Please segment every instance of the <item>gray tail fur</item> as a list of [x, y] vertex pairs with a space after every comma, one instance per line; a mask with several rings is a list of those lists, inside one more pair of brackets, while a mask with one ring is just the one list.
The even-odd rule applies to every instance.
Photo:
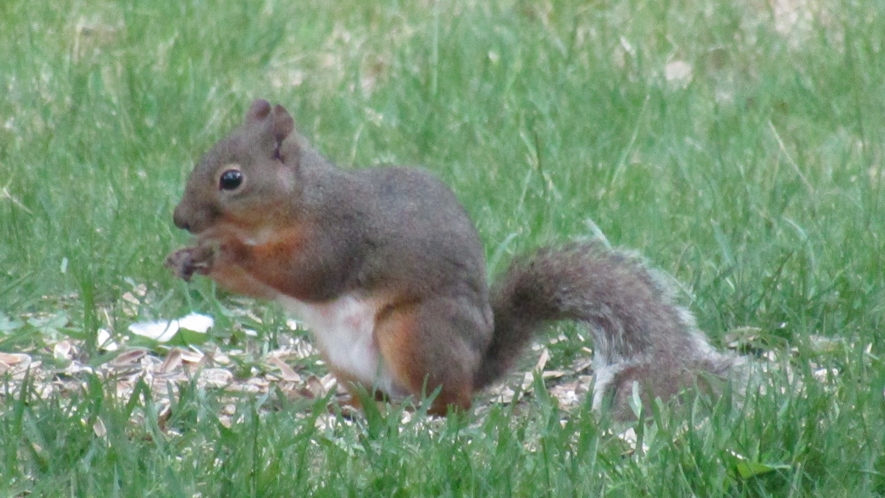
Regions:
[[695, 381], [698, 371], [724, 376], [739, 359], [720, 354], [710, 347], [703, 333], [697, 329], [693, 316], [684, 308], [676, 304], [673, 294], [663, 278], [648, 267], [642, 259], [632, 254], [608, 249], [598, 242], [580, 242], [557, 248], [543, 248], [530, 257], [515, 260], [508, 270], [493, 286], [491, 298], [495, 324], [493, 337], [475, 379], [475, 388], [480, 389], [495, 381], [507, 371], [537, 330], [547, 322], [562, 320], [580, 321], [588, 326], [594, 338], [596, 386], [594, 392], [594, 406], [598, 407], [605, 395], [615, 396], [614, 403], [630, 394], [632, 382], [637, 381], [647, 387], [650, 394], [666, 397]]

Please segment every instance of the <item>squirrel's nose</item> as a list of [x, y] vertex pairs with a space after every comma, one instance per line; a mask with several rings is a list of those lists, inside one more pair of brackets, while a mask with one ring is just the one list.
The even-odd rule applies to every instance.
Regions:
[[184, 230], [191, 231], [190, 225], [184, 218], [181, 213], [179, 208], [176, 208], [173, 214], [173, 221], [176, 227]]

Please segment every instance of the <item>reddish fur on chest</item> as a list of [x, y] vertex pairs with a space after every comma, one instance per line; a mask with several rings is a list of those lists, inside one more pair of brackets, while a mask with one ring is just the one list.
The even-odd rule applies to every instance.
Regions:
[[304, 261], [303, 254], [308, 237], [305, 230], [299, 226], [273, 230], [268, 229], [254, 230], [249, 232], [220, 225], [216, 228], [200, 236], [201, 243], [216, 244], [218, 248], [218, 253], [208, 276], [229, 291], [272, 299], [277, 294], [282, 294], [298, 299], [304, 299], [308, 296], [313, 284], [312, 279], [304, 278], [309, 272], [308, 262]]

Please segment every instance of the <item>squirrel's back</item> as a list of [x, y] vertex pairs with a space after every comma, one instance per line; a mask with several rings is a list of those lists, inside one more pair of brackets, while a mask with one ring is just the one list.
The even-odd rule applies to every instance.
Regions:
[[487, 325], [477, 332], [480, 343], [487, 341], [491, 333], [491, 312], [489, 305], [484, 250], [478, 234], [469, 216], [448, 186], [429, 172], [415, 168], [387, 166], [345, 172], [361, 185], [359, 197], [351, 200], [349, 210], [357, 203], [364, 209], [351, 215], [360, 218], [361, 245], [371, 248], [371, 257], [364, 259], [359, 270], [359, 284], [365, 291], [382, 293], [393, 292], [408, 300], [420, 300], [432, 296], [447, 295], [466, 306], [475, 307]]

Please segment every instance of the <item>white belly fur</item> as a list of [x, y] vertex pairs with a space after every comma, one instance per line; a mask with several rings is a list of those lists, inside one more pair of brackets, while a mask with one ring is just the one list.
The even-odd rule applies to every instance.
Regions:
[[352, 295], [346, 295], [324, 303], [305, 303], [286, 296], [278, 296], [277, 300], [289, 311], [301, 319], [311, 332], [320, 348], [335, 368], [351, 375], [362, 383], [368, 389], [375, 388], [395, 397], [405, 394], [395, 383], [380, 354], [374, 335], [376, 308], [375, 303]]

